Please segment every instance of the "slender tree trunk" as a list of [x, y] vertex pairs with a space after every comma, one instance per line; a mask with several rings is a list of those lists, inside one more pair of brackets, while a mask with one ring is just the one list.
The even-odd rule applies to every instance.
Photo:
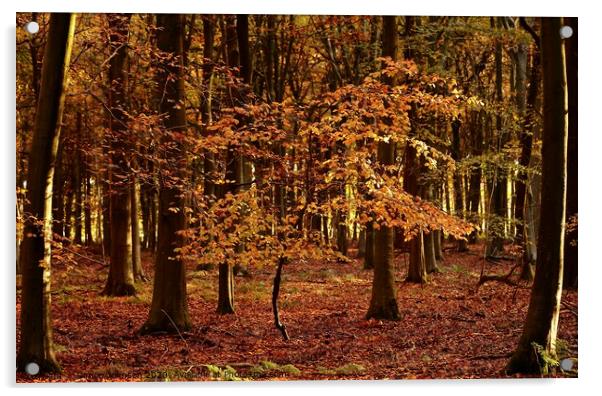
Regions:
[[76, 140], [75, 147], [76, 151], [75, 156], [75, 164], [73, 168], [74, 203], [74, 227], [75, 231], [74, 236], [74, 240], [76, 244], [82, 244], [82, 212], [83, 207], [82, 202], [82, 182], [81, 178], [82, 170], [82, 157], [80, 144], [82, 136], [82, 113], [78, 111], [76, 121]]
[[[462, 175], [458, 169], [454, 177], [455, 210], [455, 215], [461, 218], [465, 218], [465, 208], [462, 190]], [[452, 158], [458, 162], [461, 160], [460, 133], [461, 122], [456, 118], [452, 123]], [[468, 250], [467, 244], [467, 240], [463, 239], [458, 239], [458, 252], [464, 252]]]
[[559, 33], [562, 23], [562, 18], [542, 18], [541, 47], [542, 52], [544, 116], [542, 156], [542, 191], [541, 212], [545, 213], [540, 222], [536, 271], [525, 325], [517, 348], [507, 366], [508, 372], [539, 373], [545, 364], [533, 345], [538, 344], [548, 356], [556, 357], [556, 342], [562, 287], [566, 192], [567, 160], [568, 112], [564, 46]]
[[440, 261], [444, 259], [443, 251], [442, 247], [443, 243], [442, 242], [442, 235], [444, 233], [440, 230], [437, 230], [433, 231], [433, 238], [435, 254], [435, 259]]
[[137, 281], [146, 281], [147, 279], [141, 264], [141, 249], [140, 230], [138, 212], [139, 193], [135, 176], [134, 175], [130, 189], [131, 213], [132, 251], [132, 261], [134, 280]]
[[522, 260], [521, 279], [530, 281], [533, 280], [534, 272], [533, 267], [535, 263], [535, 249], [529, 237], [530, 233], [528, 229], [531, 225], [527, 215], [530, 211], [527, 207], [528, 200], [527, 189], [530, 179], [524, 171], [528, 168], [531, 162], [531, 157], [533, 142], [533, 135], [534, 125], [536, 118], [536, 103], [538, 94], [540, 79], [540, 57], [539, 50], [536, 46], [534, 47], [529, 86], [527, 95], [526, 108], [524, 113], [523, 130], [520, 136], [521, 146], [521, 151], [519, 163], [522, 168], [516, 184], [516, 195], [515, 218], [518, 224], [516, 238], [517, 243], [522, 244], [524, 250]]
[[140, 185], [139, 199], [141, 214], [142, 227], [143, 235], [141, 243], [141, 247], [148, 250], [149, 244], [149, 235], [150, 211], [150, 206], [147, 191], [143, 184]]
[[22, 372], [29, 363], [37, 363], [41, 373], [61, 371], [53, 350], [50, 288], [51, 268], [52, 196], [53, 187], [52, 183], [64, 106], [64, 84], [69, 64], [75, 26], [75, 14], [52, 13], [50, 18], [41, 79], [40, 96], [38, 100], [32, 144], [28, 164], [26, 213], [24, 236], [21, 246], [20, 261], [22, 272], [21, 307], [21, 333], [17, 356], [17, 369]]
[[109, 39], [111, 51], [114, 55], [109, 62], [109, 75], [110, 87], [109, 91], [110, 127], [109, 145], [111, 146], [111, 192], [109, 200], [110, 218], [110, 268], [103, 294], [111, 296], [124, 296], [136, 294], [132, 261], [132, 237], [130, 183], [130, 170], [124, 147], [127, 141], [128, 127], [128, 119], [126, 106], [127, 78], [127, 40], [130, 15], [126, 14], [107, 14], [110, 31]]
[[159, 227], [152, 303], [148, 319], [141, 329], [141, 334], [159, 331], [177, 332], [188, 330], [191, 326], [188, 310], [186, 288], [186, 267], [177, 250], [184, 242], [179, 232], [185, 229], [184, 199], [179, 188], [172, 183], [166, 183], [166, 177], [170, 174], [177, 177], [182, 177], [182, 170], [187, 168], [185, 156], [180, 155], [183, 148], [180, 140], [176, 140], [172, 134], [185, 132], [186, 124], [183, 53], [184, 16], [179, 14], [157, 14], [157, 26], [162, 29], [157, 33], [157, 48], [174, 59], [161, 59], [157, 74], [158, 87], [163, 87], [157, 92], [158, 98], [164, 98], [160, 102], [160, 112], [167, 115], [164, 124], [162, 143], [165, 147], [167, 157], [170, 161], [171, 169], [161, 169], [159, 192]]
[[65, 225], [64, 230], [66, 241], [64, 242], [70, 243], [71, 241], [72, 222], [73, 206], [73, 195], [72, 186], [68, 185], [67, 191], [65, 199]]
[[[415, 283], [426, 283], [428, 279], [425, 260], [423, 231], [419, 230], [415, 237], [410, 242], [410, 256], [407, 280], [405, 281]], [[418, 184], [419, 160], [417, 157], [416, 149], [409, 144], [406, 147], [406, 153], [405, 158], [406, 162], [404, 176], [404, 189], [409, 193], [418, 196], [420, 191], [419, 190]]]
[[365, 248], [364, 265], [364, 269], [374, 269], [374, 250], [375, 252], [374, 233], [373, 222], [368, 222], [366, 226], [365, 237]]
[[[469, 199], [469, 203], [470, 221], [479, 226], [481, 222], [479, 214], [479, 204], [481, 200], [481, 190], [482, 172], [481, 165], [477, 164], [471, 169], [470, 174]], [[474, 122], [471, 123], [472, 131], [473, 147], [472, 149], [474, 156], [478, 157], [483, 154], [483, 124], [481, 121], [481, 113], [477, 112], [474, 116]], [[470, 244], [475, 244], [477, 241], [477, 230], [475, 229], [470, 234], [468, 238]]]
[[[496, 256], [503, 253], [504, 245], [506, 210], [506, 202], [507, 182], [506, 171], [503, 165], [496, 164], [496, 176], [492, 188], [493, 188], [490, 218], [488, 229], [489, 236], [486, 254], [489, 257]], [[496, 42], [494, 55], [495, 61], [495, 94], [496, 100], [499, 105], [503, 105], [503, 52], [502, 43], [499, 38]], [[496, 130], [497, 134], [493, 145], [496, 153], [502, 153], [506, 140], [505, 132], [503, 130], [503, 122], [501, 114], [496, 114]], [[493, 18], [498, 21], [497, 24], [499, 27], [499, 22], [498, 18]]]
[[417, 236], [410, 241], [410, 261], [406, 281], [414, 283], [426, 283], [428, 280], [426, 262], [424, 243], [424, 236], [422, 231], [419, 231]]
[[[426, 283], [428, 280], [424, 250], [424, 246], [423, 231], [419, 229], [415, 237], [409, 242], [410, 248], [410, 254], [407, 282], [420, 283]], [[407, 143], [405, 154], [404, 179], [403, 186], [405, 191], [415, 196], [420, 196], [419, 176], [422, 172], [422, 165], [415, 147]], [[405, 30], [406, 37], [412, 37], [415, 33], [415, 17], [405, 16], [406, 23]], [[405, 58], [410, 59], [415, 59], [415, 50], [408, 46], [405, 51]], [[413, 107], [410, 111], [410, 119], [415, 120], [416, 107]], [[417, 133], [413, 128], [410, 132], [410, 137], [416, 137]]]
[[[380, 224], [379, 228], [374, 230], [374, 273], [370, 306], [367, 313], [366, 318], [370, 318], [390, 320], [400, 320], [400, 316], [396, 298], [394, 266], [394, 229]], [[383, 16], [383, 55], [390, 57], [395, 60], [397, 56], [397, 21], [395, 16]], [[393, 143], [381, 141], [378, 146], [377, 161], [380, 165], [387, 166], [395, 163], [395, 147]], [[394, 81], [387, 81], [388, 85], [393, 85]]]
[[337, 217], [337, 248], [340, 253], [346, 256], [348, 253], [348, 229], [346, 223], [346, 218], [345, 214], [341, 211]]
[[[220, 314], [231, 314], [235, 313], [234, 306], [234, 280], [233, 269], [234, 263], [227, 261], [218, 265], [218, 293], [217, 312]], [[239, 59], [238, 42], [240, 33], [237, 29], [236, 23], [237, 19], [233, 16], [227, 16], [225, 32], [226, 36], [225, 40], [227, 47], [228, 65], [232, 67], [236, 67], [240, 66]], [[226, 189], [220, 197], [224, 195], [228, 192], [234, 193], [238, 190], [235, 185], [242, 181], [240, 164], [241, 158], [235, 153], [233, 148], [229, 146], [226, 158]], [[236, 91], [234, 94], [236, 98], [240, 99], [240, 92]], [[235, 99], [231, 99], [234, 101], [229, 105], [236, 106]]]
[[[567, 188], [566, 211], [566, 222], [569, 223], [576, 220], [578, 209], [578, 83], [578, 17], [565, 18], [565, 23], [573, 29], [573, 36], [565, 40], [567, 69], [568, 101], [568, 129]], [[567, 241], [564, 252], [564, 288], [573, 289], [577, 289], [578, 285], [578, 252], [577, 245], [578, 229], [576, 228], [567, 234]]]
[[[212, 122], [212, 93], [214, 61], [214, 46], [215, 26], [216, 20], [215, 16], [205, 15], [203, 21], [203, 30], [204, 38], [203, 55], [204, 59], [203, 66], [203, 86], [205, 90], [202, 95], [201, 112], [203, 127], [202, 131], [204, 136], [208, 136], [207, 128]], [[212, 181], [216, 178], [215, 171], [215, 159], [213, 153], [206, 151], [204, 155], [204, 195], [211, 199], [215, 199], [216, 192], [215, 183]]]
[[109, 181], [110, 177], [108, 175], [110, 171], [106, 171], [105, 174], [106, 175], [105, 179], [102, 183], [102, 226], [103, 250], [105, 254], [110, 255], [111, 247], [111, 238], [110, 203], [110, 185]]
[[93, 197], [92, 191], [89, 168], [90, 167], [86, 166], [85, 186], [84, 215], [85, 242], [87, 246], [91, 246], [93, 242], [92, 231], [92, 212], [91, 207], [92, 195]]
[[[157, 233], [158, 224], [159, 198], [158, 187], [153, 180], [153, 184], [150, 190], [149, 201], [150, 222], [149, 223], [149, 250], [154, 254], [156, 253], [157, 245]], [[152, 171], [154, 172], [154, 166]]]
[[366, 252], [366, 229], [362, 228], [359, 233], [358, 244], [358, 253], [357, 258], [365, 258]]
[[427, 273], [432, 273], [440, 271], [437, 265], [437, 256], [435, 248], [435, 240], [436, 238], [435, 231], [432, 231], [424, 236], [424, 243], [425, 255], [426, 267]]

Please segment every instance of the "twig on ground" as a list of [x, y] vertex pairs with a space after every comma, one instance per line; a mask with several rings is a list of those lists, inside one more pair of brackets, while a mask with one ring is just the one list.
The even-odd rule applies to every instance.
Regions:
[[187, 342], [182, 335], [178, 327], [168, 313], [163, 309], [161, 311], [165, 314], [172, 324], [176, 330], [178, 334], [184, 343], [186, 347], [187, 350], [189, 350], [189, 347]]
[[286, 260], [284, 257], [279, 257], [278, 264], [276, 274], [274, 278], [274, 281], [272, 297], [272, 303], [274, 318], [275, 326], [282, 334], [283, 338], [287, 341], [290, 339], [285, 326], [280, 320], [278, 306], [278, 299], [280, 288], [282, 268]]

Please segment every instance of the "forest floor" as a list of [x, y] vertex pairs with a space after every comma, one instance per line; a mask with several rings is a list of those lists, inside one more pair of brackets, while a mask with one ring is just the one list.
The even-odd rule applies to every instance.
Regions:
[[[525, 285], [517, 287], [499, 282], [489, 282], [475, 290], [483, 264], [487, 274], [506, 274], [513, 266], [513, 261], [483, 262], [481, 245], [472, 245], [466, 254], [447, 250], [439, 273], [431, 275], [429, 284], [423, 285], [405, 283], [407, 254], [398, 254], [396, 258], [397, 294], [402, 321], [392, 322], [364, 319], [370, 300], [372, 272], [363, 270], [361, 259], [347, 263], [295, 262], [284, 267], [280, 301], [281, 320], [286, 324], [291, 340], [286, 342], [274, 326], [271, 299], [274, 267], [252, 268], [248, 276], [235, 278], [235, 315], [220, 316], [215, 313], [217, 297], [217, 271], [195, 271], [192, 265], [188, 273], [189, 308], [194, 329], [179, 335], [138, 336], [137, 331], [147, 318], [152, 294], [152, 281], [137, 284], [138, 295], [134, 297], [112, 298], [100, 295], [108, 269], [99, 262], [72, 255], [73, 261], [58, 262], [53, 268], [52, 312], [57, 356], [63, 368], [61, 375], [35, 377], [17, 373], [17, 382], [80, 381], [185, 381], [222, 379], [293, 380], [451, 378], [504, 378], [503, 369], [520, 336], [528, 305], [530, 289]], [[577, 292], [564, 292], [559, 331], [559, 345], [563, 356], [577, 358]], [[145, 254], [143, 262], [147, 274], [152, 274], [152, 260]], [[20, 292], [17, 291], [17, 343], [19, 339]], [[568, 375], [559, 371], [556, 376]]]

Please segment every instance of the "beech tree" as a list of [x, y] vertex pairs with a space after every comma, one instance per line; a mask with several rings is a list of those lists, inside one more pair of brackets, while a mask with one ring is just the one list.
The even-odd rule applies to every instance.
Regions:
[[109, 64], [109, 124], [110, 128], [109, 143], [111, 153], [109, 213], [110, 223], [110, 267], [106, 285], [103, 294], [114, 296], [134, 295], [136, 292], [134, 284], [134, 269], [132, 259], [132, 187], [130, 169], [123, 146], [128, 145], [128, 115], [126, 97], [128, 76], [127, 65], [127, 52], [128, 30], [130, 15], [124, 14], [111, 14], [107, 16], [110, 31], [109, 36], [109, 47], [112, 55]]
[[24, 235], [19, 256], [22, 275], [21, 336], [17, 357], [17, 369], [23, 372], [29, 363], [36, 363], [42, 373], [59, 371], [60, 367], [55, 358], [52, 335], [50, 279], [51, 275], [52, 207], [53, 176], [59, 141], [64, 107], [64, 87], [70, 60], [75, 24], [75, 14], [65, 13], [53, 13], [50, 17], [48, 36], [44, 53], [39, 95], [30, 154], [25, 209]]
[[[394, 245], [393, 228], [379, 225], [373, 232], [374, 244], [374, 273], [370, 306], [367, 313], [366, 318], [370, 318], [394, 320], [399, 320], [400, 316], [396, 297], [394, 267], [393, 261], [394, 257]], [[397, 18], [393, 16], [383, 16], [383, 55], [393, 60], [397, 58]], [[387, 140], [379, 142], [377, 156], [379, 164], [385, 169], [395, 163], [395, 146], [393, 142]], [[388, 77], [388, 85], [394, 85], [393, 81]]]
[[565, 40], [568, 98], [568, 135], [567, 158], [567, 187], [566, 214], [567, 232], [564, 253], [564, 271], [563, 280], [564, 288], [571, 289], [576, 289], [578, 285], [578, 251], [577, 244], [578, 234], [577, 225], [578, 203], [578, 18], [574, 17], [565, 18], [566, 25], [572, 27], [573, 35]]
[[537, 373], [544, 369], [546, 362], [540, 354], [543, 353], [554, 358], [556, 354], [556, 344], [562, 286], [563, 265], [564, 257], [566, 190], [568, 121], [568, 101], [566, 79], [566, 69], [564, 43], [560, 35], [563, 19], [555, 17], [541, 18], [541, 52], [543, 68], [543, 107], [544, 111], [543, 128], [542, 167], [542, 194], [541, 211], [546, 215], [540, 220], [536, 269], [527, 316], [522, 334], [517, 348], [508, 364], [508, 372]]
[[180, 187], [182, 173], [186, 166], [186, 157], [181, 155], [182, 143], [179, 137], [186, 127], [186, 116], [184, 104], [183, 55], [184, 16], [179, 14], [157, 15], [157, 47], [160, 51], [159, 67], [157, 71], [157, 90], [156, 94], [159, 99], [160, 113], [165, 115], [164, 126], [161, 142], [164, 150], [166, 163], [160, 173], [157, 254], [155, 260], [155, 269], [152, 301], [148, 319], [141, 329], [143, 334], [159, 331], [177, 332], [189, 329], [191, 325], [187, 304], [186, 283], [186, 267], [178, 251], [184, 243], [182, 232], [186, 227], [183, 193]]

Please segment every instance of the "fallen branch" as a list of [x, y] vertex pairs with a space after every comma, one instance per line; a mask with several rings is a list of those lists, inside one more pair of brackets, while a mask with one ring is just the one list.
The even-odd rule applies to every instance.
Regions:
[[63, 245], [56, 249], [58, 250], [60, 249], [65, 250], [77, 256], [90, 261], [100, 264], [105, 267], [108, 267], [109, 264], [103, 261], [100, 261], [96, 259], [86, 255], [77, 252]]
[[478, 292], [480, 286], [487, 282], [495, 281], [507, 284], [511, 286], [527, 288], [512, 280], [511, 278], [514, 273], [521, 265], [521, 263], [517, 263], [507, 274], [503, 275], [486, 275], [482, 273], [477, 284], [476, 288]]
[[561, 305], [563, 306], [563, 309], [571, 313], [575, 316], [578, 317], [578, 313], [574, 306], [564, 301], [561, 301]]
[[514, 261], [515, 259], [514, 257], [508, 256], [499, 256], [491, 255], [486, 257], [487, 261], [493, 262], [496, 263], [500, 261]]

